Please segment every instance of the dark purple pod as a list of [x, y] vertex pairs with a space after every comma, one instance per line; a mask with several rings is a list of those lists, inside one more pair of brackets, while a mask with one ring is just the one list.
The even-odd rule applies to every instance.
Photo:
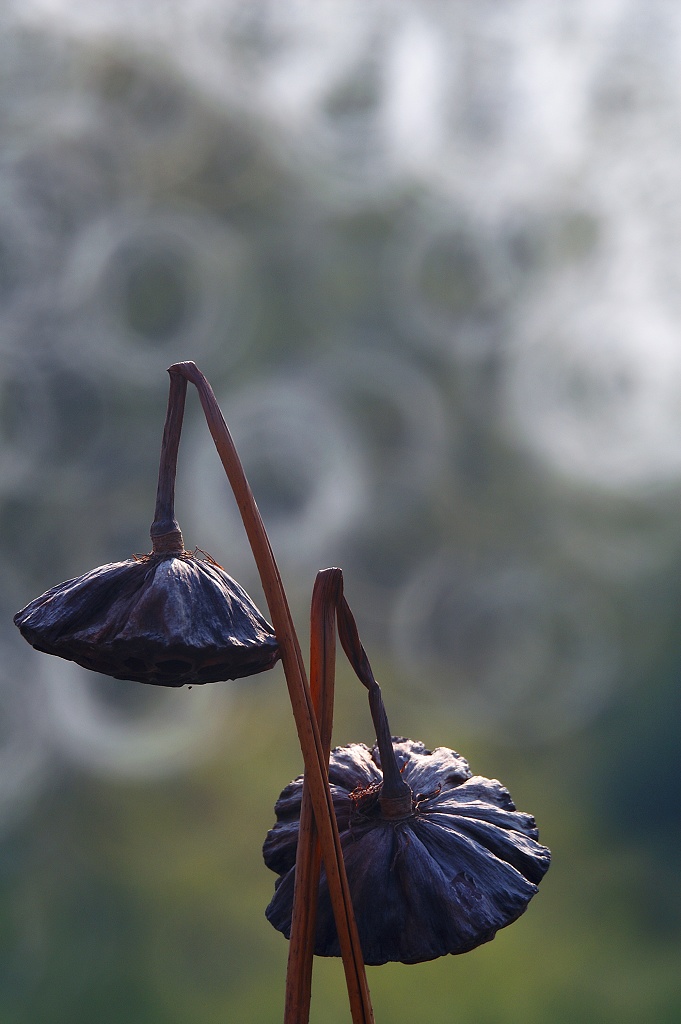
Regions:
[[245, 591], [215, 561], [199, 553], [155, 554], [105, 565], [50, 589], [15, 615], [14, 621], [27, 641], [38, 650], [72, 660], [86, 668], [118, 678], [169, 686], [204, 683], [238, 678], [270, 669], [280, 656], [275, 634]]
[[279, 646], [273, 629], [260, 613], [247, 593], [211, 557], [200, 551], [187, 552], [174, 512], [174, 488], [187, 380], [171, 369], [168, 407], [161, 451], [155, 516], [151, 529], [152, 553], [105, 565], [50, 589], [16, 614], [13, 620], [27, 641], [38, 650], [74, 661], [84, 667], [118, 678], [175, 687], [240, 678], [271, 668], [279, 658]]
[[[498, 930], [513, 922], [524, 912], [550, 862], [550, 851], [539, 843], [535, 821], [530, 815], [517, 811], [508, 791], [497, 781], [471, 775], [467, 761], [447, 747], [428, 751], [420, 742], [393, 738], [393, 747], [402, 778], [411, 791], [411, 807], [405, 806], [397, 817], [381, 798], [383, 776], [378, 748], [354, 743], [331, 752], [329, 774], [351, 893], [365, 962], [375, 966], [390, 961], [415, 963], [470, 950], [492, 939]], [[273, 926], [290, 937], [296, 851], [303, 782], [302, 775], [284, 789], [275, 807], [277, 821], [265, 840], [263, 853], [267, 866], [280, 875], [265, 915]], [[341, 955], [324, 872], [320, 878], [315, 953], [324, 957]]]

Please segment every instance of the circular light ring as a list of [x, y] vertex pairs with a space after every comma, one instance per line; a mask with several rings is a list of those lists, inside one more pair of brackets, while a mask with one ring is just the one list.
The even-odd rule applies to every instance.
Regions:
[[76, 241], [64, 280], [65, 307], [72, 321], [71, 357], [124, 380], [138, 381], [190, 351], [197, 363], [219, 354], [222, 366], [237, 359], [247, 342], [257, 306], [252, 268], [243, 239], [208, 216], [128, 209], [99, 221], [82, 232]]
[[396, 658], [412, 680], [446, 693], [449, 700], [475, 724], [487, 728], [510, 742], [543, 742], [582, 727], [601, 710], [609, 698], [615, 682], [620, 645], [603, 598], [585, 586], [555, 579], [532, 566], [510, 564], [472, 570], [455, 554], [446, 550], [422, 564], [404, 587], [394, 606], [391, 638]]
[[676, 327], [659, 306], [624, 295], [595, 299], [560, 296], [542, 299], [536, 318], [528, 318], [517, 328], [515, 343], [508, 348], [503, 385], [504, 422], [513, 439], [545, 466], [573, 484], [636, 496], [651, 487], [681, 480], [681, 350]]
[[388, 520], [408, 513], [415, 500], [424, 496], [442, 475], [451, 439], [451, 428], [441, 395], [435, 383], [413, 363], [384, 349], [339, 344], [333, 348], [337, 354], [313, 366], [310, 371], [311, 386], [319, 394], [327, 395], [333, 400], [353, 431], [371, 467], [368, 477], [372, 514]]
[[[335, 540], [351, 528], [366, 505], [365, 465], [354, 437], [323, 394], [314, 394], [305, 379], [298, 381], [272, 381], [248, 387], [235, 394], [221, 398], [220, 403], [265, 522], [277, 558], [293, 567], [315, 570], [332, 551]], [[240, 517], [223, 471], [203, 424], [194, 439], [188, 470], [178, 474], [178, 495], [181, 502], [183, 489], [189, 492], [192, 528], [199, 543], [240, 575], [234, 567], [252, 560], [244, 539]]]
[[508, 305], [511, 295], [511, 274], [507, 258], [495, 232], [482, 220], [473, 219], [446, 199], [432, 197], [430, 201], [409, 215], [396, 233], [387, 255], [386, 275], [390, 293], [396, 295], [396, 309], [400, 330], [404, 336], [425, 349], [453, 361], [477, 361], [495, 354], [502, 346]]
[[[50, 735], [56, 748], [78, 763], [99, 774], [133, 778], [156, 778], [184, 771], [207, 756], [226, 718], [232, 684], [167, 691], [161, 688], [110, 680], [62, 659], [42, 656], [41, 675], [45, 689]], [[104, 695], [117, 699], [113, 705]]]

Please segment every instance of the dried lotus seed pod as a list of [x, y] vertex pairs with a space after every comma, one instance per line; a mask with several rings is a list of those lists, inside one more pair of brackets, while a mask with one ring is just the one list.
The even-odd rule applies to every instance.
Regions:
[[[341, 596], [336, 607], [340, 641], [361, 682], [366, 686], [377, 740], [373, 750], [360, 743], [335, 748], [330, 755], [329, 780], [364, 961], [375, 966], [391, 961], [415, 963], [470, 950], [492, 939], [499, 929], [513, 922], [525, 911], [550, 863], [550, 851], [539, 843], [535, 821], [530, 815], [517, 811], [508, 791], [497, 781], [472, 775], [467, 761], [448, 747], [427, 750], [422, 743], [391, 736], [380, 688], [375, 679], [346, 599]], [[280, 876], [265, 915], [273, 926], [290, 938], [299, 828], [304, 780], [302, 775], [285, 788], [275, 806], [277, 821], [264, 842], [264, 862]], [[339, 956], [340, 950], [324, 870], [319, 879], [314, 953], [323, 956]]]
[[[329, 777], [365, 964], [377, 965], [392, 961], [415, 963], [470, 950], [492, 939], [500, 928], [512, 923], [525, 911], [550, 863], [550, 851], [539, 843], [534, 818], [517, 810], [507, 790], [497, 781], [471, 775], [467, 762], [451, 749], [441, 747], [431, 751], [411, 739], [392, 738], [396, 759], [413, 798], [410, 812], [399, 819], [386, 814], [380, 801], [383, 779], [379, 750], [359, 743], [337, 748], [331, 752]], [[281, 876], [265, 914], [272, 925], [289, 937], [303, 776], [285, 788], [275, 806], [277, 821], [264, 842], [265, 864]], [[324, 871], [319, 884], [315, 954], [339, 957], [340, 952]]]
[[105, 565], [50, 589], [15, 615], [14, 621], [27, 641], [38, 650], [74, 661], [86, 668], [118, 678], [169, 686], [204, 683], [243, 677], [271, 668], [280, 654], [274, 632], [244, 590], [215, 562], [200, 553], [153, 554]]
[[172, 686], [239, 678], [269, 669], [278, 661], [279, 649], [275, 633], [246, 593], [218, 563], [202, 552], [187, 553], [174, 513], [174, 484], [187, 381], [173, 372], [161, 454], [155, 519], [150, 531], [154, 550], [148, 555], [105, 565], [50, 589], [16, 614], [13, 620], [27, 641], [38, 650], [75, 661], [83, 667], [122, 679]]

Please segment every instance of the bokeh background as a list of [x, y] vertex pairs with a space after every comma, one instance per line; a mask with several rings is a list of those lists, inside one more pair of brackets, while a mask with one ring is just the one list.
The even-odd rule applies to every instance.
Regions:
[[[481, 0], [260, 0], [92, 1], [5, 0], [0, 9], [0, 845], [0, 1018], [8, 1024], [273, 1022], [281, 1019], [287, 944], [263, 919], [275, 880], [259, 859], [274, 800], [302, 766], [280, 667], [256, 679], [177, 692], [108, 680], [30, 650], [11, 623], [12, 613], [50, 586], [105, 562], [148, 550], [169, 363], [194, 358], [214, 385], [268, 526], [304, 642], [314, 572], [327, 564], [343, 566], [349, 598], [387, 700], [394, 732], [463, 752], [476, 772], [503, 780], [554, 851], [554, 864], [525, 917], [474, 953], [419, 966], [368, 970], [378, 1022], [421, 1016], [430, 1023], [675, 1022], [681, 1018], [679, 839], [681, 470], [681, 8], [669, 0]], [[207, 549], [263, 604], [257, 576], [196, 397], [190, 389], [178, 482], [178, 514], [188, 544]], [[373, 739], [363, 691], [340, 664], [335, 742]], [[349, 1020], [340, 963], [320, 960], [315, 971], [313, 1021], [334, 1024]]]

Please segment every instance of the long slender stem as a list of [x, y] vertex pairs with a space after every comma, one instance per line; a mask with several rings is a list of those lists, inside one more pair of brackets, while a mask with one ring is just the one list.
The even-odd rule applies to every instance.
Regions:
[[362, 956], [329, 785], [323, 747], [307, 682], [303, 660], [282, 582], [266, 531], [232, 439], [209, 383], [193, 362], [181, 362], [170, 367], [168, 373], [181, 375], [196, 386], [208, 426], [236, 499], [255, 560], [280, 648], [282, 661], [302, 753], [321, 846], [344, 964], [353, 1024], [372, 1024], [373, 1017]]
[[[284, 1024], [308, 1024], [311, 999], [311, 988], [321, 856], [308, 782], [306, 777], [303, 787], [295, 876], [295, 881], [289, 953]], [[338, 568], [320, 570], [317, 575], [312, 594], [310, 624], [310, 690], [319, 725], [324, 754], [328, 764], [332, 732], [336, 645], [335, 608], [342, 586], [342, 573]]]

